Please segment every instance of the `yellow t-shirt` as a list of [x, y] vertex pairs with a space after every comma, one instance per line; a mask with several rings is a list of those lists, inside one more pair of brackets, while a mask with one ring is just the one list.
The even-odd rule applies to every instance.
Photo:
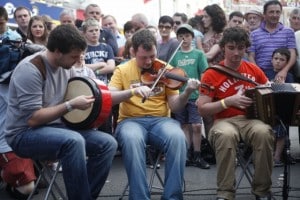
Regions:
[[[142, 97], [137, 95], [132, 97], [126, 101], [121, 102], [119, 108], [119, 116], [118, 123], [124, 119], [131, 117], [154, 116], [169, 116], [169, 109], [167, 101], [167, 96], [179, 94], [179, 90], [173, 90], [168, 88], [162, 83], [158, 83], [156, 87], [153, 89], [152, 94], [143, 104], [142, 101]], [[120, 90], [126, 90], [132, 88], [138, 87], [142, 85], [141, 80], [141, 69], [138, 67], [135, 59], [132, 59], [127, 62], [118, 66], [116, 68], [109, 84], [110, 87], [114, 87]]]

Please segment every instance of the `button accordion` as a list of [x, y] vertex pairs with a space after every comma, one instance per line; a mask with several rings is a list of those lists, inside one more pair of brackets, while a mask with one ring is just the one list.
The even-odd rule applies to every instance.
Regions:
[[277, 83], [272, 83], [269, 87], [262, 86], [258, 86], [245, 91], [245, 95], [250, 98], [255, 102], [246, 109], [246, 116], [251, 119], [259, 119], [272, 126], [278, 124], [280, 120], [285, 123], [292, 126], [300, 126], [300, 84], [294, 83], [285, 83], [281, 84]]

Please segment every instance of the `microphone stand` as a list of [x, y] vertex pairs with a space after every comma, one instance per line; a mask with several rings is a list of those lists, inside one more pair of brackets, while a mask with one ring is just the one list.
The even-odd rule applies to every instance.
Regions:
[[285, 125], [282, 120], [278, 117], [278, 122], [279, 120], [280, 125], [283, 129], [285, 134], [285, 141], [284, 154], [283, 152], [284, 158], [284, 166], [283, 179], [282, 198], [283, 200], [287, 200], [289, 196], [290, 185], [290, 148], [289, 141], [290, 143], [289, 136], [289, 135]]
[[289, 196], [289, 192], [293, 190], [295, 191], [297, 190], [298, 192], [299, 188], [293, 188], [290, 186], [291, 168], [291, 163], [292, 161], [290, 147], [290, 142], [289, 133], [283, 121], [283, 120], [278, 117], [278, 120], [285, 133], [285, 145], [283, 154], [284, 158], [284, 169], [283, 176], [282, 195], [282, 199], [284, 200], [288, 200]]

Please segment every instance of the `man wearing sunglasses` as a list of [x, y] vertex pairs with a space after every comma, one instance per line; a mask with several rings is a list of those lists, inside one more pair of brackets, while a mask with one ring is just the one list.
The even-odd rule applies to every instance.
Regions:
[[172, 17], [166, 15], [161, 17], [160, 18], [158, 24], [158, 28], [161, 39], [158, 41], [157, 46], [158, 58], [163, 61], [168, 62], [174, 52], [178, 46], [179, 44], [178, 40], [174, 37], [171, 36], [173, 30], [174, 22], [172, 18]]
[[188, 18], [186, 14], [184, 13], [180, 13], [176, 12], [173, 16], [174, 25], [173, 26], [174, 32], [176, 32], [178, 27], [182, 24], [184, 24], [188, 22]]

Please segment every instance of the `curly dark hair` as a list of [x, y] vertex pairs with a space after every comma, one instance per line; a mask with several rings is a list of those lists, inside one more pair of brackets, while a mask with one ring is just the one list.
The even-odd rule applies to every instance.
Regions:
[[223, 31], [226, 26], [227, 22], [225, 13], [221, 7], [216, 4], [212, 4], [205, 7], [204, 10], [210, 16], [212, 20], [212, 24], [211, 25], [213, 29], [216, 33], [220, 33], [223, 32]]
[[51, 31], [48, 39], [47, 48], [50, 52], [55, 52], [53, 51], [57, 50], [63, 54], [67, 54], [73, 50], [78, 50], [85, 51], [85, 50], [87, 46], [85, 39], [83, 36], [76, 27], [70, 24], [63, 24], [58, 26]]
[[221, 48], [225, 48], [224, 47], [227, 43], [231, 43], [232, 42], [238, 44], [236, 45], [244, 44], [246, 47], [247, 48], [251, 46], [249, 35], [247, 31], [243, 28], [239, 27], [229, 27], [231, 28], [226, 28], [223, 33], [223, 36], [219, 44]]

